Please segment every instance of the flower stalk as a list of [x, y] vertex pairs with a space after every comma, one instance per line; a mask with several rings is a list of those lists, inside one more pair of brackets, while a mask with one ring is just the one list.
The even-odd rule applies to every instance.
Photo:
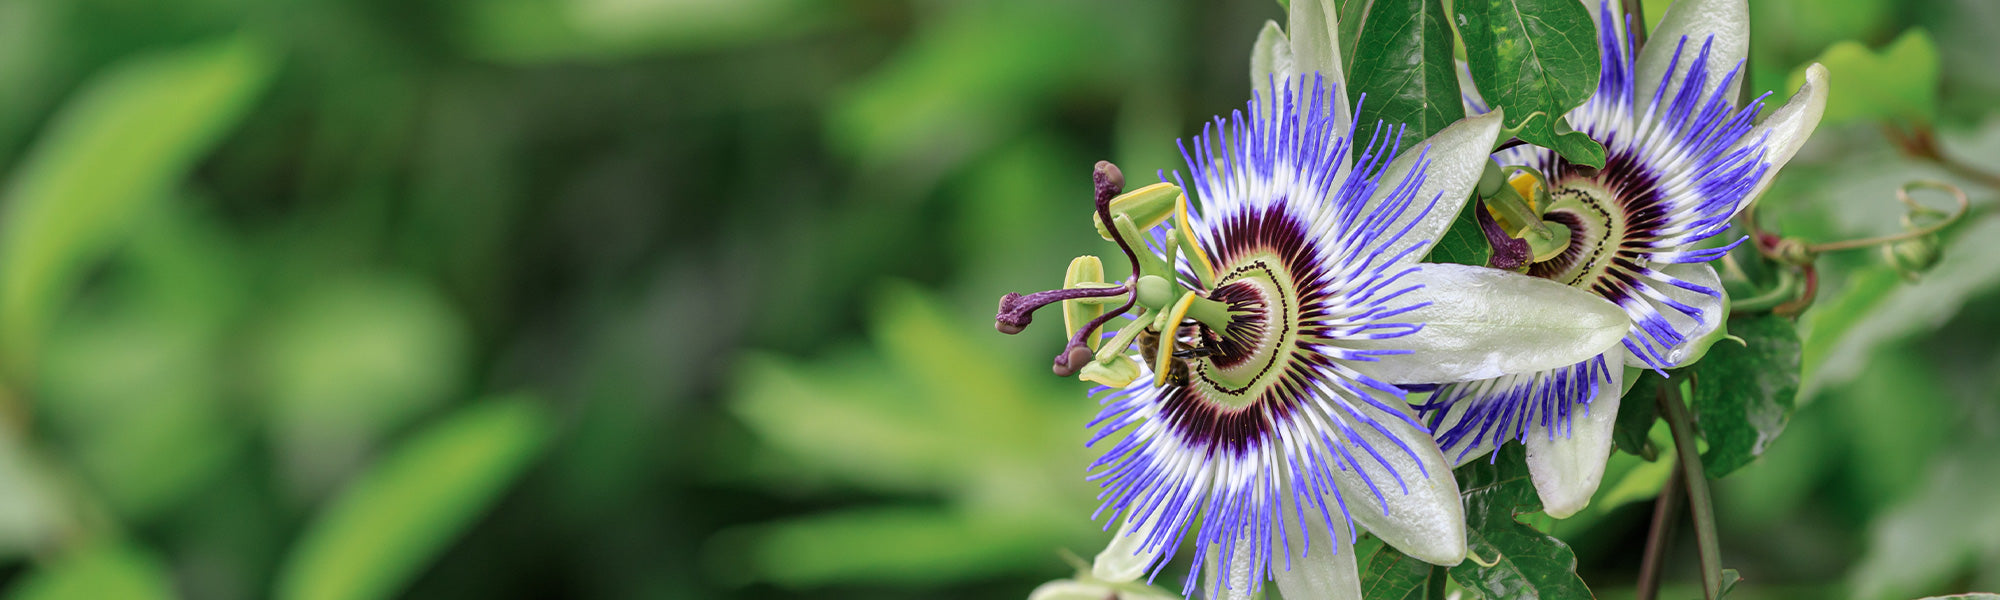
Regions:
[[1719, 599], [1722, 583], [1722, 569], [1713, 505], [1698, 449], [1695, 444], [1692, 418], [1680, 393], [1678, 385], [1670, 383], [1662, 386], [1658, 398], [1660, 412], [1667, 422], [1675, 443], [1682, 480], [1685, 485], [1690, 511], [1695, 528], [1704, 594], [1707, 600]]

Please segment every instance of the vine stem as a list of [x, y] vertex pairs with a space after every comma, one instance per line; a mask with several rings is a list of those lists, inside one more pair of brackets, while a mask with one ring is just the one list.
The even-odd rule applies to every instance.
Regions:
[[1427, 578], [1426, 589], [1426, 600], [1442, 600], [1446, 598], [1445, 590], [1447, 586], [1446, 582], [1447, 568], [1433, 565]]
[[1643, 46], [1647, 35], [1647, 25], [1644, 14], [1644, 6], [1642, 0], [1621, 0], [1624, 14], [1635, 22], [1630, 29], [1632, 38], [1631, 47], [1636, 48]]
[[1666, 551], [1671, 539], [1673, 526], [1679, 509], [1678, 503], [1681, 493], [1681, 473], [1679, 469], [1673, 469], [1664, 483], [1655, 502], [1653, 515], [1640, 569], [1636, 592], [1636, 600], [1654, 600], [1657, 595]]
[[1722, 577], [1721, 560], [1713, 508], [1708, 483], [1694, 439], [1693, 425], [1687, 406], [1682, 400], [1677, 384], [1670, 382], [1662, 387], [1658, 400], [1662, 414], [1666, 419], [1675, 444], [1682, 477], [1695, 529], [1705, 598], [1715, 600], [1719, 597]]
[[1884, 124], [1884, 131], [1891, 142], [1908, 155], [1929, 161], [1954, 174], [1977, 181], [1990, 188], [2000, 189], [2000, 174], [1996, 174], [1962, 161], [1946, 153], [1937, 142], [1934, 132], [1927, 126], [1917, 126], [1906, 132], [1892, 125]]

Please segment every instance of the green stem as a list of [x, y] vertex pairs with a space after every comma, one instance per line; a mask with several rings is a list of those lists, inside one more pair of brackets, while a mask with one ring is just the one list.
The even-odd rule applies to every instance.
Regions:
[[1644, 6], [1642, 0], [1621, 0], [1624, 12], [1636, 24], [1631, 29], [1632, 45], [1635, 49], [1643, 46], [1645, 42], [1648, 28], [1644, 14]]
[[1643, 552], [1636, 590], [1636, 600], [1656, 600], [1666, 551], [1670, 543], [1674, 523], [1679, 510], [1678, 501], [1682, 493], [1681, 486], [1682, 476], [1677, 468], [1671, 473], [1659, 492], [1655, 505], [1648, 537]]
[[1426, 600], [1443, 600], [1446, 596], [1446, 580], [1447, 568], [1433, 565], [1428, 576], [1426, 586]]
[[1658, 400], [1675, 442], [1695, 529], [1705, 597], [1709, 600], [1719, 599], [1722, 575], [1721, 562], [1713, 509], [1708, 484], [1694, 439], [1693, 424], [1686, 405], [1682, 400], [1677, 384], [1671, 382], [1664, 386]]
[[1772, 288], [1758, 295], [1728, 301], [1731, 313], [1759, 312], [1771, 310], [1780, 305], [1799, 296], [1798, 283], [1799, 276], [1789, 268], [1781, 268], [1778, 272], [1778, 281]]

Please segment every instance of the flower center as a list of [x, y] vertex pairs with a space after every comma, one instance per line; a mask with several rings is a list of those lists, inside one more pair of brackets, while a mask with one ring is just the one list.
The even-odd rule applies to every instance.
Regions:
[[1629, 225], [1623, 206], [1612, 192], [1595, 179], [1572, 177], [1553, 186], [1549, 191], [1551, 203], [1543, 212], [1543, 219], [1565, 225], [1569, 229], [1570, 239], [1566, 248], [1555, 257], [1530, 264], [1528, 274], [1560, 282], [1575, 287], [1590, 289], [1608, 271], [1617, 255], [1618, 244], [1624, 238]]
[[1204, 331], [1206, 355], [1196, 360], [1192, 366], [1191, 386], [1197, 388], [1202, 396], [1222, 406], [1239, 408], [1251, 405], [1284, 368], [1285, 350], [1297, 335], [1298, 295], [1282, 259], [1268, 251], [1239, 258], [1231, 269], [1222, 274], [1209, 298], [1230, 305], [1236, 316], [1223, 331]]

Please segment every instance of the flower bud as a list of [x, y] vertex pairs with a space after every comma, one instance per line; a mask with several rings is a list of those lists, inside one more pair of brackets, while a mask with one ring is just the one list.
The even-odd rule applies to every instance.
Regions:
[[1914, 280], [1934, 267], [1941, 258], [1941, 253], [1936, 235], [1927, 235], [1895, 242], [1881, 247], [1884, 260], [1900, 271], [1908, 278]]

